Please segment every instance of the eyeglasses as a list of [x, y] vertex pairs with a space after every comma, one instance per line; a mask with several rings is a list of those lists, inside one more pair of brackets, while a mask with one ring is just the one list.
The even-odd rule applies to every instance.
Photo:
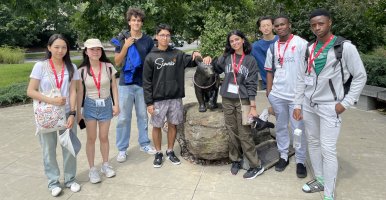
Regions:
[[163, 38], [167, 39], [171, 37], [171, 35], [167, 34], [168, 35], [163, 34], [159, 34], [161, 35], [157, 35], [161, 38]]

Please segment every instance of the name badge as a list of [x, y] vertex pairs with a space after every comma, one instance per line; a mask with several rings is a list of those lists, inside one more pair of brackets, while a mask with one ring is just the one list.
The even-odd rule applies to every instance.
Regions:
[[229, 83], [227, 92], [231, 93], [238, 94], [239, 88], [239, 86], [231, 83]]
[[278, 78], [285, 78], [286, 76], [286, 74], [285, 69], [281, 68], [277, 68], [276, 73], [275, 71], [275, 76]]
[[305, 76], [305, 79], [304, 80], [306, 85], [311, 86], [313, 86], [314, 82], [314, 77], [312, 76]]
[[105, 100], [103, 99], [98, 99], [94, 102], [96, 102], [96, 107], [105, 107]]

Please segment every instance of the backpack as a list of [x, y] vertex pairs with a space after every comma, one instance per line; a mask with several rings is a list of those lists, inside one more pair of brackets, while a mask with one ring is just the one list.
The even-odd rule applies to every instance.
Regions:
[[[86, 77], [85, 75], [87, 75], [86, 69], [88, 68], [84, 67], [81, 72], [81, 77], [83, 88], [83, 95], [81, 108], [82, 107], [84, 106], [84, 101], [86, 93], [86, 89], [84, 81]], [[107, 66], [109, 65], [105, 64], [108, 76], [110, 79], [110, 96], [112, 97], [112, 101], [113, 105], [115, 105], [112, 91], [112, 66]]]
[[276, 69], [276, 67], [274, 63], [275, 59], [275, 55], [274, 51], [275, 49], [275, 45], [274, 44], [276, 43], [275, 42], [271, 44], [270, 44], [269, 48], [271, 52], [272, 56], [272, 69], [273, 75], [275, 73]]
[[[347, 41], [344, 37], [338, 36], [333, 46], [334, 47], [334, 51], [337, 61], [333, 66], [334, 67], [338, 64], [340, 64], [342, 81], [343, 86], [344, 90], [344, 96], [349, 92], [353, 76], [352, 76], [350, 72], [350, 76], [349, 78], [345, 83], [344, 80], [344, 75], [342, 62], [343, 44], [346, 40]], [[312, 45], [315, 42], [309, 42], [307, 46], [307, 49], [305, 55], [305, 62], [309, 63], [308, 62], [309, 54], [308, 47]], [[334, 96], [336, 96], [335, 93]], [[330, 84], [332, 84], [331, 82]]]

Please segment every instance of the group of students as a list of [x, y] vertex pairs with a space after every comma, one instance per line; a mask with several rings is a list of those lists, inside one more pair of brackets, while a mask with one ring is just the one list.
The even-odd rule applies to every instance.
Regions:
[[[276, 135], [280, 159], [275, 167], [276, 171], [283, 171], [288, 164], [289, 135], [296, 127], [305, 130], [300, 149], [296, 149], [297, 176], [303, 178], [307, 176], [305, 165], [307, 144], [316, 178], [303, 186], [303, 191], [308, 192], [324, 191], [325, 200], [333, 199], [337, 172], [336, 145], [341, 123], [340, 114], [357, 100], [366, 80], [366, 73], [355, 46], [348, 42], [343, 43], [344, 48], [340, 66], [335, 64], [337, 60], [334, 53], [334, 42], [338, 38], [331, 33], [331, 16], [326, 10], [318, 9], [311, 13], [310, 18], [311, 29], [318, 39], [311, 45], [298, 36], [291, 34], [291, 24], [288, 17], [262, 18], [258, 21], [259, 28], [263, 35], [263, 39], [251, 45], [245, 35], [241, 31], [235, 30], [228, 33], [224, 54], [212, 59], [209, 55], [202, 60], [206, 64], [212, 64], [216, 73], [224, 73], [225, 75], [220, 91], [226, 128], [229, 135], [229, 157], [232, 163], [230, 172], [235, 175], [240, 171], [243, 156], [248, 159], [250, 167], [242, 177], [251, 180], [265, 171], [259, 160], [251, 134], [251, 127], [242, 124], [241, 105], [250, 105], [249, 117], [257, 116], [255, 97], [257, 93], [259, 67], [267, 90], [267, 96], [277, 119]], [[113, 116], [118, 116], [116, 131], [117, 161], [122, 162], [126, 161], [131, 129], [131, 118], [133, 106], [136, 111], [140, 150], [154, 155], [153, 167], [160, 168], [164, 160], [161, 148], [161, 130], [167, 118], [167, 143], [166, 158], [176, 165], [181, 163], [173, 150], [176, 134], [176, 126], [183, 121], [184, 73], [185, 67], [195, 67], [194, 58], [202, 55], [198, 52], [194, 52], [190, 55], [168, 46], [172, 33], [171, 27], [161, 23], [156, 29], [157, 47], [150, 37], [141, 32], [145, 16], [142, 10], [135, 8], [129, 8], [126, 14], [130, 31], [118, 41], [115, 51], [115, 64], [122, 68], [118, 84], [115, 77], [117, 72], [107, 57], [99, 39], [88, 39], [84, 44], [83, 61], [78, 69], [71, 63], [67, 40], [60, 34], [53, 34], [48, 41], [46, 60], [36, 63], [31, 74], [27, 94], [34, 99], [56, 105], [65, 105], [68, 118], [67, 125], [76, 135], [76, 124], [85, 121], [87, 134], [86, 153], [90, 169], [89, 176], [91, 184], [101, 182], [100, 175], [94, 164], [95, 156], [95, 140], [99, 136], [103, 164], [100, 170], [106, 177], [115, 177], [115, 172], [109, 164], [109, 132], [110, 122]], [[57, 132], [39, 134], [43, 152], [44, 169], [52, 196], [58, 196], [62, 191], [59, 180], [60, 174], [56, 158]], [[62, 147], [64, 163], [64, 185], [74, 192], [80, 191], [80, 185], [75, 181], [76, 169], [76, 159], [66, 149]], [[38, 92], [50, 89], [49, 81], [55, 79], [63, 97], [49, 98]], [[148, 122], [147, 111], [151, 116], [153, 147], [150, 143], [147, 130]], [[351, 76], [353, 77], [348, 95], [344, 95], [343, 84]], [[311, 52], [308, 62], [304, 59], [307, 51]], [[288, 122], [293, 130], [288, 131]], [[278, 36], [272, 35], [273, 28]]]
[[[283, 15], [272, 19], [268, 17], [260, 18], [257, 24], [263, 35], [263, 39], [258, 41], [253, 44], [252, 54], [257, 60], [267, 97], [273, 109], [276, 120], [276, 139], [280, 158], [275, 167], [275, 171], [283, 171], [289, 163], [288, 155], [290, 142], [290, 137], [293, 137], [295, 129], [300, 129], [306, 134], [302, 134], [300, 148], [295, 148], [296, 175], [300, 178], [304, 178], [308, 175], [305, 165], [307, 148], [315, 177], [301, 188], [305, 193], [324, 192], [324, 200], [330, 200], [335, 199], [335, 190], [338, 168], [337, 152], [336, 148], [342, 122], [341, 114], [358, 100], [367, 79], [365, 68], [356, 47], [349, 41], [332, 33], [332, 22], [330, 13], [324, 9], [317, 9], [311, 12], [309, 19], [311, 30], [316, 37], [316, 41], [308, 42], [300, 37], [291, 33], [291, 23], [288, 17]], [[273, 29], [277, 36], [272, 35]]]

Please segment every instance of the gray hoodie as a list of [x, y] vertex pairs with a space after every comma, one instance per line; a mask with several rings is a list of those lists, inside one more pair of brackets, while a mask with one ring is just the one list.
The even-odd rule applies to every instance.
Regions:
[[[344, 95], [344, 90], [342, 81], [341, 68], [340, 64], [334, 64], [339, 61], [335, 57], [334, 47], [328, 50], [326, 64], [318, 76], [313, 69], [310, 74], [306, 73], [307, 69], [307, 62], [302, 62], [301, 68], [298, 72], [297, 79], [298, 82], [296, 87], [295, 102], [295, 108], [300, 108], [303, 103], [304, 97], [310, 102], [317, 104], [334, 104], [341, 103], [346, 109], [353, 105], [358, 100], [362, 90], [366, 83], [367, 77], [363, 63], [355, 46], [350, 41], [346, 40], [343, 44], [342, 63], [344, 75], [344, 81], [346, 82], [349, 78], [351, 73], [353, 77], [349, 91], [347, 95]], [[313, 77], [313, 85], [311, 86], [305, 84], [305, 78], [309, 75]], [[309, 52], [311, 51], [313, 44], [308, 47]], [[334, 97], [333, 90], [335, 90], [335, 95]]]

